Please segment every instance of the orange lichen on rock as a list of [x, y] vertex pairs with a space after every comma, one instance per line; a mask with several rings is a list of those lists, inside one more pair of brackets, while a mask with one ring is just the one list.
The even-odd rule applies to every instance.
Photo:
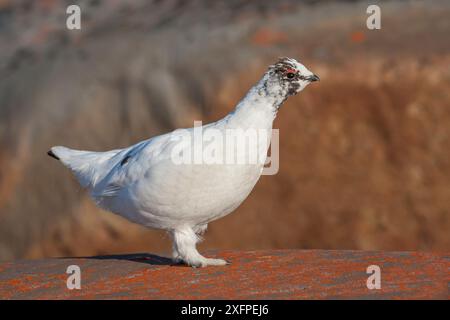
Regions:
[[[232, 262], [230, 266], [200, 268], [196, 269], [181, 265], [173, 265], [170, 259], [147, 254], [77, 258], [52, 259], [0, 264], [0, 299], [336, 299], [444, 299], [448, 299], [449, 262], [448, 255], [442, 254], [410, 252], [351, 251], [332, 250], [272, 250], [268, 251], [238, 251], [210, 252], [211, 256], [221, 256]], [[81, 272], [81, 290], [69, 290], [66, 285], [66, 270], [69, 265], [79, 265]], [[379, 266], [381, 274], [381, 289], [371, 289], [367, 288], [367, 280], [371, 274], [366, 272], [369, 265]]]

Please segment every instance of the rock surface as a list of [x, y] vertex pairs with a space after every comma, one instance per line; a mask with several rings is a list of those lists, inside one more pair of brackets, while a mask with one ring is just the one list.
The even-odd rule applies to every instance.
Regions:
[[[81, 258], [66, 258], [29, 261], [21, 261], [0, 264], [0, 299], [348, 299], [449, 299], [450, 257], [444, 254], [409, 252], [386, 252], [303, 250], [269, 250], [265, 251], [236, 251], [208, 252], [212, 256], [219, 256], [231, 261], [231, 265], [224, 267], [212, 267], [196, 269], [180, 265], [171, 265], [170, 259], [148, 254], [138, 254]], [[66, 270], [69, 265], [79, 265], [81, 272], [81, 289], [68, 290], [66, 285], [67, 277]], [[367, 267], [374, 264], [381, 268], [381, 288], [369, 290], [367, 286]]]

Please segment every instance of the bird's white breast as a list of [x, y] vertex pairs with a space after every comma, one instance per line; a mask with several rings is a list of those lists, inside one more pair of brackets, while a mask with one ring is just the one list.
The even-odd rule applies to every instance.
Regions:
[[[260, 177], [270, 141], [271, 130], [274, 117], [273, 110], [257, 103], [237, 108], [234, 113], [215, 123], [205, 126], [205, 133], [209, 129], [217, 130], [226, 136], [226, 130], [266, 130], [266, 139], [258, 139], [257, 152], [262, 161], [255, 162], [233, 163], [223, 162], [218, 164], [200, 163], [176, 163], [173, 158], [173, 150], [178, 146], [169, 134], [152, 139], [146, 144], [140, 144], [138, 149], [134, 154], [133, 147], [122, 152], [132, 154], [128, 162], [122, 166], [117, 164], [105, 178], [96, 187], [92, 194], [97, 203], [106, 209], [121, 215], [135, 222], [155, 228], [172, 229], [184, 224], [201, 225], [224, 216], [238, 207], [249, 194]], [[190, 129], [180, 135], [192, 135], [194, 130]], [[220, 146], [216, 149], [227, 151]]]

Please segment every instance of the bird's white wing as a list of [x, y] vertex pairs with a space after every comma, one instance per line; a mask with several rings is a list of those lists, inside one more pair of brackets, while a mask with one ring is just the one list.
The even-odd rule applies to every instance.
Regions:
[[130, 186], [141, 178], [151, 167], [164, 162], [172, 161], [171, 157], [172, 155], [171, 151], [175, 144], [179, 141], [176, 137], [180, 137], [180, 135], [190, 135], [189, 130], [180, 130], [180, 132], [175, 131], [170, 133], [154, 137], [122, 150], [113, 156], [105, 167], [108, 171], [92, 190], [91, 194], [96, 200], [106, 197], [114, 197], [125, 188]]

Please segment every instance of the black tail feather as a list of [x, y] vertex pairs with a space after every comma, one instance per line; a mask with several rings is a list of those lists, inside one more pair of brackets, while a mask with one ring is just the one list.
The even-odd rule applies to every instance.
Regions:
[[60, 160], [60, 158], [53, 153], [52, 150], [49, 150], [47, 153], [49, 156], [54, 158], [58, 160]]

